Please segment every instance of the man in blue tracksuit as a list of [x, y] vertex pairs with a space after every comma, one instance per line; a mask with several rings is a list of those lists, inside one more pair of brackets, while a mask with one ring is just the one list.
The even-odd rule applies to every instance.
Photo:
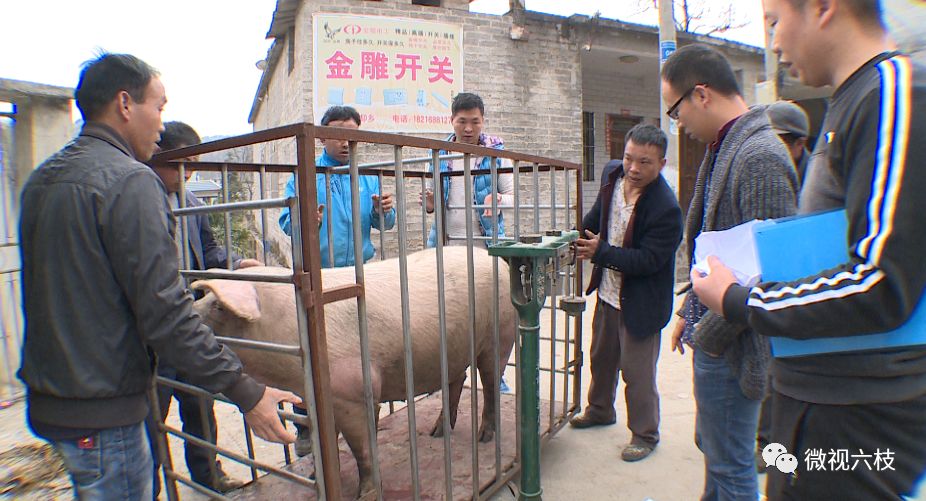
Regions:
[[[327, 195], [325, 174], [316, 174], [316, 190], [318, 203], [317, 214], [320, 225], [319, 234], [322, 268], [350, 266], [355, 264], [350, 178], [348, 174], [330, 174], [331, 196], [331, 207], [326, 207], [329, 214], [325, 214]], [[364, 175], [359, 177], [360, 201], [360, 224], [362, 236], [363, 263], [372, 258], [375, 251], [370, 239], [371, 228], [375, 227], [381, 231], [391, 229], [396, 219], [392, 194], [382, 194], [378, 176]], [[347, 140], [320, 140], [324, 148], [322, 155], [316, 159], [316, 167], [330, 167], [343, 166], [349, 164], [349, 145]], [[348, 106], [333, 106], [326, 111], [320, 123], [324, 126], [358, 129], [361, 124], [360, 114], [353, 108]], [[306, 456], [311, 450], [309, 430], [297, 424], [298, 437], [294, 447], [298, 456]], [[286, 235], [291, 235], [291, 220], [289, 208], [283, 208], [278, 222]], [[291, 176], [285, 188], [285, 197], [296, 196], [295, 176]], [[328, 240], [328, 224], [332, 227], [332, 241]], [[306, 414], [304, 409], [293, 407], [297, 413]], [[333, 264], [329, 257], [329, 246], [333, 251]], [[385, 221], [380, 220], [380, 206]]]

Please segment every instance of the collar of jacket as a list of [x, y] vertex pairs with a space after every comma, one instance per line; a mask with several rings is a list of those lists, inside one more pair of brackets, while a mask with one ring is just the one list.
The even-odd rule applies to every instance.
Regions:
[[[618, 180], [624, 176], [622, 161], [609, 175], [609, 180], [603, 189], [602, 194], [600, 220], [602, 222], [599, 227], [599, 238], [607, 242], [611, 222], [610, 217], [614, 191], [618, 186]], [[635, 202], [624, 236], [622, 245], [625, 247], [630, 247], [633, 241], [632, 236], [635, 219], [636, 219], [637, 209], [646, 203], [647, 196], [653, 186], [659, 182], [661, 178], [661, 174], [646, 186]]]
[[[726, 135], [719, 151], [715, 152], [716, 158], [713, 162], [702, 162], [697, 178], [696, 185], [706, 183], [709, 174], [711, 196], [706, 210], [705, 217], [707, 221], [713, 221], [715, 217], [726, 184], [739, 150], [750, 137], [763, 130], [771, 130], [771, 126], [765, 113], [767, 106], [761, 105], [755, 105], [738, 118]], [[701, 189], [700, 197], [705, 191]], [[695, 196], [700, 196], [696, 192]]]
[[316, 167], [334, 167], [346, 165], [341, 163], [337, 160], [329, 155], [328, 155], [327, 151], [323, 149], [321, 154], [316, 161]]
[[[608, 193], [607, 202], [610, 208], [610, 201], [613, 195], [613, 191], [617, 186], [617, 181], [624, 176], [623, 165], [621, 161], [616, 168], [609, 174], [608, 182], [605, 187]], [[658, 176], [646, 186], [638, 198], [636, 203], [639, 203], [651, 189], [654, 184], [658, 181], [661, 176], [661, 171]]]
[[[497, 149], [503, 149], [504, 141], [500, 137], [492, 136], [488, 135], [484, 133], [481, 133], [478, 142], [478, 146], [482, 146]], [[451, 133], [446, 139], [447, 142], [456, 142], [456, 137], [455, 133]]]
[[82, 136], [94, 137], [110, 144], [132, 158], [137, 160], [134, 151], [128, 143], [117, 131], [105, 124], [100, 122], [86, 122], [83, 126], [79, 135]]

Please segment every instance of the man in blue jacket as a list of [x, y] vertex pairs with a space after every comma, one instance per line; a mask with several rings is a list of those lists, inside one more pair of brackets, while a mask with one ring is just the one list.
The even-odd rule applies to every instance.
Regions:
[[[328, 207], [333, 241], [328, 241], [329, 217], [324, 213], [327, 194], [325, 174], [316, 174], [316, 190], [319, 207], [321, 260], [323, 268], [350, 266], [355, 263], [353, 241], [350, 182], [349, 174], [334, 174], [330, 175], [332, 207]], [[361, 227], [363, 243], [363, 263], [372, 258], [375, 251], [370, 239], [371, 227], [382, 231], [390, 229], [395, 225], [394, 203], [392, 194], [382, 194], [378, 176], [364, 175], [359, 177]], [[349, 165], [349, 146], [347, 140], [320, 140], [324, 147], [322, 155], [316, 159], [316, 167], [333, 167]], [[320, 125], [356, 129], [361, 125], [359, 113], [350, 106], [332, 106], [325, 112]], [[289, 208], [283, 208], [278, 222], [286, 235], [291, 235], [291, 220]], [[285, 188], [285, 197], [295, 196], [295, 176], [291, 176]], [[329, 246], [333, 248], [334, 262], [329, 261]], [[380, 204], [386, 222], [379, 221]]]
[[[330, 174], [331, 196], [331, 207], [327, 208], [330, 218], [325, 213], [326, 208], [323, 202], [328, 198], [325, 174], [316, 174], [316, 191], [319, 204], [317, 210], [322, 268], [351, 266], [355, 264], [350, 178], [348, 174]], [[378, 176], [363, 175], [359, 177], [360, 197], [360, 222], [362, 237], [363, 263], [372, 258], [375, 252], [370, 239], [371, 227], [383, 231], [393, 228], [396, 219], [392, 194], [382, 194]], [[322, 139], [323, 153], [316, 160], [316, 167], [334, 167], [349, 165], [349, 142], [344, 140]], [[324, 114], [320, 123], [324, 126], [358, 129], [361, 124], [360, 114], [351, 106], [332, 106]], [[295, 445], [296, 454], [301, 457], [311, 453], [310, 431], [297, 423], [298, 436]], [[290, 210], [284, 207], [279, 218], [279, 225], [288, 236], [292, 234]], [[285, 186], [285, 197], [296, 196], [294, 175]], [[305, 415], [308, 411], [294, 405], [294, 412]], [[332, 242], [328, 240], [328, 224], [332, 227]], [[385, 221], [380, 220], [380, 206]], [[330, 258], [333, 254], [333, 264]]]
[[659, 440], [659, 397], [656, 385], [656, 367], [660, 346], [660, 333], [670, 318], [673, 299], [675, 253], [681, 241], [682, 231], [681, 211], [674, 193], [660, 173], [666, 162], [667, 138], [656, 126], [639, 124], [626, 134], [623, 161], [611, 161], [602, 174], [602, 186], [594, 206], [583, 220], [585, 237], [576, 241], [578, 259], [591, 259], [594, 267], [587, 295], [597, 288], [598, 298], [594, 315], [591, 354], [591, 383], [586, 411], [570, 421], [574, 428], [584, 428], [616, 423], [614, 404], [620, 371], [626, 384], [627, 424], [632, 433], [631, 442], [622, 450], [621, 459], [629, 462], [644, 459], [653, 451]]

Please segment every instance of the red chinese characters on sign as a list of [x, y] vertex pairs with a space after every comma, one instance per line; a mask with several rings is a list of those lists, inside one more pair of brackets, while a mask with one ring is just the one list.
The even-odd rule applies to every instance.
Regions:
[[397, 54], [396, 57], [401, 61], [394, 66], [401, 71], [396, 75], [395, 80], [401, 80], [406, 74], [406, 72], [410, 70], [412, 81], [417, 81], [417, 70], [423, 69], [419, 63], [420, 59], [420, 55], [408, 54]]
[[354, 61], [339, 50], [324, 62], [328, 65], [329, 72], [326, 78], [331, 79], [351, 79], [350, 68]]
[[373, 52], [365, 51], [361, 53], [361, 79], [379, 80], [388, 79], [388, 58], [384, 52]]
[[432, 76], [428, 80], [430, 84], [440, 80], [444, 80], [449, 83], [453, 83], [453, 77], [452, 79], [453, 72], [452, 65], [448, 56], [440, 60], [437, 56], [433, 56], [430, 62], [429, 72]]

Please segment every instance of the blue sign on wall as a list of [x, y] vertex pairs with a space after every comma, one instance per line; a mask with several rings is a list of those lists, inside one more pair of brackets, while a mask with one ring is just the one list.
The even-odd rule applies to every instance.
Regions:
[[660, 44], [660, 64], [664, 63], [672, 53], [676, 50], [677, 46], [675, 41], [661, 41]]

